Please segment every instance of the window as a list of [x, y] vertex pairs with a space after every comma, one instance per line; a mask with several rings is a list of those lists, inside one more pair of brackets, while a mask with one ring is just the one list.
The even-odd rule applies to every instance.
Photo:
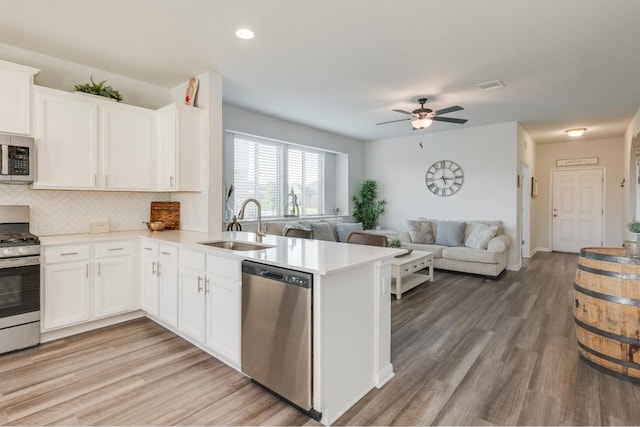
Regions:
[[[298, 146], [240, 134], [233, 134], [234, 194], [234, 212], [239, 212], [242, 202], [248, 198], [255, 198], [261, 203], [263, 217], [284, 217], [289, 192], [293, 189], [296, 196], [300, 215], [304, 216], [324, 214], [324, 152], [306, 149]], [[254, 204], [249, 204], [245, 213], [245, 218], [256, 218], [257, 212]]]

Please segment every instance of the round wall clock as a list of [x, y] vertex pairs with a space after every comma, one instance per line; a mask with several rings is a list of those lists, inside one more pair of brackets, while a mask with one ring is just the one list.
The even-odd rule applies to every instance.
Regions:
[[436, 162], [427, 169], [425, 180], [427, 188], [434, 194], [438, 196], [450, 196], [456, 193], [462, 186], [464, 179], [464, 174], [462, 168], [455, 162], [448, 160], [442, 160]]

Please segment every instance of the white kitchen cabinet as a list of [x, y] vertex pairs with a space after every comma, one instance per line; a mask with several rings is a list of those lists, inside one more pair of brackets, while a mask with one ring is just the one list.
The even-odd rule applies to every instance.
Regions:
[[34, 90], [35, 96], [34, 133], [36, 148], [36, 178], [33, 188], [88, 189], [95, 189], [97, 185], [98, 163], [98, 105], [89, 98], [57, 90], [36, 86]]
[[0, 60], [0, 100], [0, 132], [23, 134], [27, 135], [31, 134], [31, 92], [34, 77], [40, 70]]
[[142, 296], [141, 307], [147, 314], [157, 318], [159, 311], [159, 281], [157, 273], [158, 258], [159, 252], [159, 244], [145, 240], [142, 244], [142, 254], [141, 258], [142, 270]]
[[241, 261], [207, 254], [207, 291], [206, 332], [206, 346], [230, 363], [236, 366], [240, 367], [241, 333]]
[[156, 273], [158, 277], [159, 295], [159, 312], [158, 317], [160, 321], [174, 328], [178, 327], [178, 247], [166, 245], [162, 244], [159, 248], [158, 262], [156, 268]]
[[100, 184], [105, 188], [112, 190], [149, 190], [152, 185], [152, 110], [121, 104], [112, 103], [100, 106], [101, 118], [101, 146], [102, 172]]
[[96, 256], [95, 261], [95, 318], [103, 317], [128, 312], [134, 309], [134, 295], [135, 283], [133, 251], [133, 241], [116, 241], [96, 244], [95, 249]]
[[179, 316], [178, 329], [186, 335], [194, 340], [204, 343], [205, 339], [206, 299], [206, 294], [208, 290], [206, 282], [205, 265], [206, 259], [205, 254], [189, 250], [180, 249], [179, 256], [180, 263], [179, 270]]
[[90, 277], [90, 245], [70, 245], [45, 249], [43, 255], [44, 260], [43, 273], [44, 282], [43, 291], [43, 330], [49, 330], [77, 324], [88, 321], [91, 316], [91, 299], [92, 295]]
[[202, 191], [202, 163], [205, 158], [203, 151], [203, 111], [194, 107], [182, 106], [171, 104], [155, 111], [155, 123], [157, 146], [154, 164], [155, 172], [155, 188], [159, 191]]
[[35, 188], [48, 189], [124, 190], [148, 191], [152, 189], [153, 137], [153, 110], [122, 104], [74, 93], [35, 86], [35, 121], [34, 132], [37, 155]]

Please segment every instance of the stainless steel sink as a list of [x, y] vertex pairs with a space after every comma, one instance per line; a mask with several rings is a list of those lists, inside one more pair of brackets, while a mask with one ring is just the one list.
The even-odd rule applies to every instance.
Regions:
[[231, 250], [240, 251], [253, 251], [271, 248], [273, 246], [254, 243], [249, 242], [229, 241], [212, 241], [208, 242], [199, 242], [199, 244], [214, 247]]

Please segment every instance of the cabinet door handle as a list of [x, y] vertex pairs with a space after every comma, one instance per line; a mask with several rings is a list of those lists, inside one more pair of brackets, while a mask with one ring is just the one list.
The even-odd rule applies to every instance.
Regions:
[[174, 177], [172, 176], [170, 176], [170, 187], [173, 187], [174, 185]]
[[99, 261], [97, 264], [96, 262], [97, 270], [97, 275], [99, 276], [101, 275], [101, 271], [100, 264]]
[[105, 175], [105, 186], [108, 187], [109, 185], [109, 179], [108, 175]]
[[151, 251], [152, 249], [153, 248], [145, 247], [142, 249], [146, 250]]
[[199, 294], [202, 290], [202, 277], [200, 276], [198, 276], [198, 292]]
[[125, 249], [121, 247], [120, 247], [118, 248], [109, 248], [108, 251], [117, 251]]
[[157, 276], [160, 276], [161, 274], [161, 268], [160, 270], [161, 264], [159, 262], [156, 264], [156, 268]]
[[164, 255], [171, 255], [171, 253], [169, 252], [161, 251], [160, 253]]
[[206, 277], [204, 282], [205, 284], [205, 294], [209, 294], [210, 290], [209, 285], [210, 285], [210, 281], [208, 277]]
[[78, 252], [70, 252], [66, 253], [62, 253], [59, 255], [63, 256], [78, 255]]
[[85, 274], [88, 279], [89, 276], [89, 265], [87, 264], [85, 264]]
[[152, 275], [156, 275], [156, 263], [154, 260], [152, 263]]
[[97, 174], [94, 174], [94, 186], [97, 186]]

